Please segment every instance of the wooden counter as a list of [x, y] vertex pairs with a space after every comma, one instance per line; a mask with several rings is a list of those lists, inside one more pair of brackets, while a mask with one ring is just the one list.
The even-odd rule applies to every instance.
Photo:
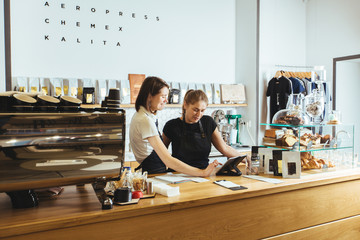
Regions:
[[[302, 179], [284, 179], [284, 183], [272, 184], [240, 177], [212, 177], [209, 182], [199, 183], [189, 182], [176, 185], [180, 187], [181, 195], [169, 198], [159, 195], [151, 199], [141, 199], [137, 205], [119, 206], [115, 205], [112, 210], [101, 210], [101, 206], [89, 184], [82, 187], [68, 186], [58, 198], [50, 200], [41, 200], [38, 207], [29, 209], [11, 209], [10, 199], [4, 193], [0, 193], [0, 238], [9, 239], [120, 239], [257, 239], [261, 238], [280, 239], [360, 239], [360, 169], [354, 169], [350, 170], [324, 173], [302, 177]], [[234, 191], [224, 188], [212, 183], [217, 179], [226, 179], [249, 188], [246, 190]]]

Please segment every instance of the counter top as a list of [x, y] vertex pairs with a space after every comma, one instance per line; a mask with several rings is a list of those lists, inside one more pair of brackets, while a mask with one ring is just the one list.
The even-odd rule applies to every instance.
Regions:
[[[210, 177], [208, 182], [199, 183], [189, 182], [175, 185], [180, 187], [180, 195], [173, 197], [167, 197], [157, 194], [155, 198], [141, 199], [138, 204], [133, 205], [121, 206], [114, 205], [113, 209], [109, 210], [101, 210], [101, 205], [97, 199], [91, 185], [79, 186], [67, 186], [62, 194], [54, 199], [40, 199], [39, 206], [35, 208], [25, 209], [12, 209], [10, 200], [5, 193], [0, 193], [0, 238], [39, 232], [85, 225], [153, 214], [170, 212], [178, 210], [228, 202], [286, 192], [355, 180], [360, 180], [360, 169], [350, 169], [346, 170], [320, 173], [303, 176], [301, 179], [281, 179], [285, 182], [278, 184], [272, 184], [242, 177]], [[246, 190], [234, 191], [221, 187], [213, 183], [214, 180], [225, 179], [248, 188]]]

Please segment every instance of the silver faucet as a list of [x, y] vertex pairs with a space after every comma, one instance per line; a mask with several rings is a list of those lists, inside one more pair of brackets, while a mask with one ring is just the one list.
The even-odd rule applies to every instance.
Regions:
[[348, 132], [344, 130], [341, 130], [337, 132], [335, 136], [335, 142], [337, 145], [337, 147], [340, 147], [341, 143], [341, 139], [338, 139], [338, 138], [341, 133], [345, 133], [348, 137], [349, 138], [351, 137], [349, 133]]

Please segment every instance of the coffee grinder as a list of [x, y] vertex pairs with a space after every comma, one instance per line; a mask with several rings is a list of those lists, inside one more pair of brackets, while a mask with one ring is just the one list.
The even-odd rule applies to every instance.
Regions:
[[227, 123], [226, 122], [226, 116], [223, 110], [216, 110], [212, 113], [212, 117], [217, 124], [219, 132], [221, 133], [222, 137], [227, 144], [230, 145], [230, 137], [231, 131], [233, 127], [231, 124]]
[[[241, 117], [242, 119], [242, 115], [238, 114], [231, 114], [230, 110], [227, 115], [225, 115], [226, 118], [228, 122], [228, 124], [233, 126], [231, 134], [232, 135], [229, 146], [230, 145], [241, 145], [240, 138], [240, 125], [242, 122]], [[230, 122], [234, 120], [235, 122], [232, 123]], [[236, 134], [236, 139], [234, 139], [235, 137]]]

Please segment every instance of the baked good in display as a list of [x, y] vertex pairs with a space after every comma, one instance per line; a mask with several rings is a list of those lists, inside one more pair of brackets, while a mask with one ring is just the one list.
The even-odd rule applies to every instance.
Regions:
[[279, 138], [275, 140], [275, 144], [278, 146], [282, 146], [291, 147], [298, 141], [298, 138], [293, 135], [285, 134], [285, 135], [280, 138]]
[[306, 105], [306, 109], [307, 113], [311, 115], [312, 116], [317, 116], [321, 115], [321, 114], [323, 111], [322, 102], [318, 101], [311, 103]]
[[309, 142], [310, 142], [310, 138], [305, 135], [303, 136], [301, 136], [300, 139], [300, 145], [303, 146], [308, 146]]
[[306, 133], [305, 135], [304, 133], [304, 135], [300, 137], [300, 145], [303, 146], [308, 146], [308, 145], [311, 141], [313, 145], [319, 145], [321, 142], [321, 135], [317, 134], [314, 134], [316, 135]]
[[310, 138], [312, 141], [314, 145], [318, 145], [321, 144], [321, 135], [319, 134], [314, 134], [316, 135], [312, 135]]
[[328, 124], [332, 125], [331, 124], [335, 125], [336, 124], [341, 124], [339, 123], [341, 122], [336, 119], [332, 119], [334, 120], [330, 120], [326, 123]]
[[[307, 133], [303, 134], [300, 138], [296, 137], [292, 132], [293, 131], [285, 131], [284, 135], [279, 135], [278, 132], [277, 132], [275, 141], [275, 145], [277, 146], [292, 147], [298, 140], [300, 145], [300, 146], [307, 147], [311, 147], [315, 148], [324, 147], [320, 144], [328, 144], [331, 140], [332, 138], [330, 134], [324, 135]], [[284, 131], [282, 130], [277, 130], [275, 131], [281, 131], [282, 134]]]
[[280, 119], [275, 120], [274, 123], [279, 124], [284, 124], [295, 125], [299, 125], [304, 124], [304, 120], [299, 116], [292, 114], [293, 115], [288, 115], [280, 117], [278, 118]]
[[301, 165], [304, 170], [309, 169], [318, 169], [327, 168], [331, 168], [335, 167], [335, 165], [332, 161], [323, 159], [316, 158], [309, 152], [301, 152]]
[[282, 130], [277, 129], [273, 128], [271, 129], [266, 129], [265, 132], [265, 137], [274, 138], [276, 138], [277, 132], [282, 131]]
[[271, 129], [266, 129], [265, 132], [265, 137], [277, 139], [282, 137], [283, 136], [288, 134], [289, 135], [293, 135], [293, 130], [291, 129], [279, 129], [273, 128]]
[[331, 141], [332, 139], [332, 137], [328, 134], [321, 137], [321, 143], [326, 143]]

